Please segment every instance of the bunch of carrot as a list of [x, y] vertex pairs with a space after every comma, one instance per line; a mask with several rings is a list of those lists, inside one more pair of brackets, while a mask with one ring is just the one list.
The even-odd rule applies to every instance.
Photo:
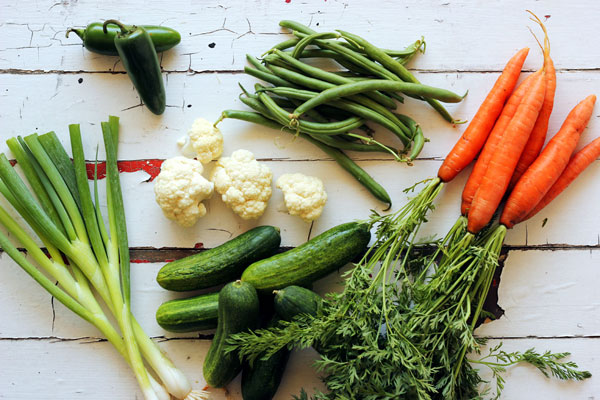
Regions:
[[561, 128], [542, 151], [554, 102], [556, 86], [556, 74], [550, 54], [550, 46], [546, 29], [542, 22], [532, 13], [533, 18], [543, 29], [545, 36], [543, 48], [544, 63], [542, 68], [529, 76], [513, 91], [520, 74], [528, 49], [522, 49], [511, 59], [478, 111], [470, 125], [441, 167], [438, 175], [446, 181], [454, 177], [479, 152], [479, 156], [462, 194], [461, 214], [468, 219], [467, 235], [476, 235], [492, 220], [503, 199], [507, 198], [500, 219], [501, 227], [496, 228], [498, 233], [533, 216], [559, 194], [595, 159], [600, 155], [600, 140], [595, 140], [579, 152], [572, 156], [580, 137], [591, 116], [596, 99], [596, 95], [590, 95], [578, 104], [568, 115]]
[[[478, 349], [473, 331], [481, 315], [484, 301], [487, 297], [507, 230], [536, 214], [557, 196], [594, 160], [600, 156], [600, 138], [596, 139], [580, 151], [573, 155], [579, 139], [591, 116], [596, 99], [594, 95], [588, 96], [569, 113], [562, 126], [543, 150], [556, 89], [556, 74], [550, 54], [550, 46], [546, 29], [542, 22], [532, 13], [532, 19], [542, 27], [545, 37], [543, 46], [544, 62], [542, 68], [529, 76], [517, 87], [517, 83], [529, 49], [521, 49], [509, 61], [471, 122], [438, 171], [438, 177], [430, 184], [440, 185], [453, 179], [477, 157], [474, 167], [462, 193], [461, 216], [441, 242], [438, 249], [431, 257], [426, 269], [433, 271], [416, 292], [423, 293], [416, 302], [417, 313], [406, 322], [415, 329], [425, 326], [428, 337], [433, 337], [431, 351], [435, 351], [440, 342], [451, 351], [452, 357], [440, 357], [438, 381], [444, 383], [446, 398], [461, 398], [469, 394], [462, 390], [464, 383], [477, 378], [467, 362], [485, 364], [482, 360], [467, 360], [466, 355]], [[497, 212], [500, 212], [499, 224], [490, 224]], [[585, 379], [590, 373], [582, 373], [577, 379]], [[443, 329], [450, 325], [454, 329]]]

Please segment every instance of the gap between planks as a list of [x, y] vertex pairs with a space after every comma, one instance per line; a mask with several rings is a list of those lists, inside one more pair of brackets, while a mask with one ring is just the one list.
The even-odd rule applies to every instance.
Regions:
[[[7, 69], [0, 69], [0, 74], [19, 75], [50, 75], [54, 74], [59, 75], [96, 74], [126, 74], [126, 71], [118, 71], [108, 70], [104, 71], [92, 70], [57, 70], [53, 69], [47, 70], [42, 70], [38, 69], [32, 70], [11, 68]], [[503, 70], [489, 69], [474, 70], [464, 69], [437, 69], [415, 68], [409, 70], [412, 72], [435, 74], [450, 74], [454, 73], [471, 74], [494, 74], [501, 73]], [[201, 70], [190, 69], [180, 70], [163, 70], [161, 71], [166, 74], [185, 74], [189, 75], [212, 74], [244, 74], [243, 70], [236, 69], [230, 70], [225, 69]], [[562, 68], [556, 69], [556, 73], [585, 72], [596, 72], [600, 71], [600, 67], [591, 67], [587, 68]], [[532, 73], [537, 70], [532, 69], [523, 69], [522, 73]]]
[[[107, 342], [107, 338], [90, 336], [67, 338], [69, 337], [47, 336], [41, 336], [39, 337], [33, 336], [31, 337], [0, 337], [0, 342], [22, 341], [47, 341], [51, 343], [58, 342], [80, 342], [80, 344]], [[538, 336], [534, 335], [528, 336], [482, 336], [476, 335], [477, 338], [492, 340], [529, 340], [533, 339], [540, 340], [596, 340], [600, 339], [600, 335], [588, 335]], [[151, 336], [150, 338], [159, 342], [164, 342], [190, 340], [212, 340], [215, 334], [196, 334], [192, 336], [167, 337], [163, 336]]]
[[[154, 263], [167, 262], [178, 259], [212, 249], [210, 248], [190, 248], [168, 247], [159, 248], [151, 247], [131, 247], [130, 251], [132, 263]], [[507, 254], [512, 251], [583, 251], [600, 250], [600, 244], [590, 245], [572, 245], [560, 244], [524, 245], [507, 245], [503, 246], [503, 254]], [[283, 246], [279, 248], [278, 253], [284, 252], [293, 249], [293, 246]], [[0, 248], [0, 254], [4, 253]], [[21, 252], [25, 249], [19, 249]]]

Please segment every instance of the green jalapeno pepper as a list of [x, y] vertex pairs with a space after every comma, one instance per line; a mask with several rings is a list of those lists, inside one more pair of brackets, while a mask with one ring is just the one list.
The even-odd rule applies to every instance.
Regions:
[[[67, 38], [72, 31], [83, 40], [83, 46], [89, 51], [100, 54], [118, 56], [118, 53], [114, 43], [114, 39], [121, 30], [119, 26], [111, 24], [106, 27], [106, 34], [104, 31], [102, 22], [92, 22], [84, 29], [69, 28], [66, 33]], [[180, 34], [174, 29], [166, 27], [150, 25], [141, 25], [149, 34], [157, 53], [168, 50], [175, 46], [180, 42], [181, 38]], [[131, 27], [127, 26], [128, 30]]]
[[116, 24], [120, 29], [114, 39], [114, 43], [124, 67], [138, 92], [143, 102], [149, 110], [155, 114], [159, 115], [163, 113], [165, 109], [166, 103], [165, 91], [158, 57], [149, 34], [144, 28], [135, 26], [127, 26], [116, 20], [107, 20], [102, 27], [106, 32], [108, 24]]

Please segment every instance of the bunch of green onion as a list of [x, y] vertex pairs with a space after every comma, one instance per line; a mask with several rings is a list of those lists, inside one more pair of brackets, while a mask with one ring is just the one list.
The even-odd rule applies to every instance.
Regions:
[[[8, 211], [0, 204], [0, 222], [10, 235], [0, 232], [0, 247], [20, 266], [45, 289], [68, 308], [100, 330], [100, 331], [131, 366], [146, 400], [169, 399], [171, 395], [179, 399], [201, 399], [202, 393], [193, 391], [187, 379], [145, 333], [132, 314], [130, 307], [130, 260], [123, 201], [117, 164], [117, 153], [119, 118], [111, 116], [108, 122], [101, 123], [107, 161], [106, 201], [108, 208], [107, 226], [101, 213], [98, 196], [97, 175], [94, 180], [94, 200], [88, 181], [79, 124], [69, 125], [73, 161], [70, 158], [54, 132], [8, 139], [7, 144], [29, 185], [20, 178], [4, 153], [0, 155], [0, 192], [38, 237], [39, 242], [15, 221], [13, 209]], [[115, 327], [96, 299], [94, 291], [98, 294], [118, 323]], [[23, 248], [29, 255], [28, 259], [18, 248]], [[47, 252], [38, 245], [40, 240]]]

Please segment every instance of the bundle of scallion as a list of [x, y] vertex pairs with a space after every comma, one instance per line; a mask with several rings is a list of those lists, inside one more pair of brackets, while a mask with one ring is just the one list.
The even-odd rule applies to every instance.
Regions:
[[[35, 233], [47, 251], [48, 256], [32, 236], [16, 222], [11, 212], [0, 206], [0, 222], [10, 235], [0, 232], [0, 247], [47, 291], [71, 310], [100, 330], [133, 369], [145, 399], [170, 399], [170, 394], [179, 399], [201, 399], [202, 393], [193, 391], [189, 382], [146, 334], [130, 312], [130, 261], [125, 217], [117, 163], [117, 151], [119, 120], [111, 115], [108, 122], [101, 123], [107, 161], [107, 184], [108, 227], [100, 211], [97, 181], [94, 186], [94, 200], [89, 186], [79, 124], [69, 126], [73, 160], [70, 159], [54, 132], [8, 139], [7, 143], [28, 182], [29, 188], [16, 172], [5, 154], [0, 154], [0, 192]], [[117, 321], [118, 327], [114, 327], [96, 299], [94, 289]], [[23, 247], [28, 254], [28, 259], [17, 248]], [[154, 371], [155, 377], [146, 368], [146, 364]], [[48, 276], [57, 281], [58, 287]]]

